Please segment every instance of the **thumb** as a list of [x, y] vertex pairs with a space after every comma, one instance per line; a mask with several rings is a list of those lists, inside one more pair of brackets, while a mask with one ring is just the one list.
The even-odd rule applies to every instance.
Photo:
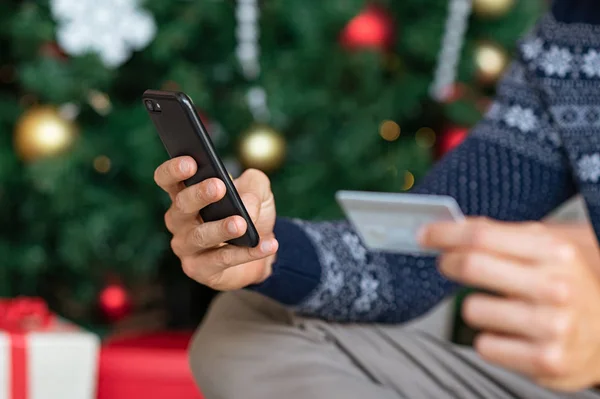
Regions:
[[260, 200], [265, 200], [269, 195], [271, 191], [269, 178], [263, 172], [256, 169], [248, 169], [233, 182], [240, 193], [252, 193]]
[[252, 221], [255, 223], [258, 219], [260, 212], [260, 207], [261, 203], [259, 199], [255, 194], [251, 193], [244, 193], [240, 195], [240, 196], [243, 203]]

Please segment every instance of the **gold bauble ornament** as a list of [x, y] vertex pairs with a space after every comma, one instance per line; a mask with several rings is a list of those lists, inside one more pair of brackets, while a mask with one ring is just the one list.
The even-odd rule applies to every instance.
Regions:
[[473, 0], [473, 5], [472, 5], [474, 14], [480, 17], [485, 18], [499, 18], [507, 14], [514, 6], [515, 0]]
[[57, 108], [49, 106], [41, 106], [31, 108], [24, 113], [20, 118], [17, 123], [14, 136], [14, 141], [15, 149], [22, 160], [29, 162], [56, 155], [70, 148], [75, 140], [77, 134], [77, 130], [74, 124], [61, 116]]
[[495, 84], [504, 72], [509, 63], [510, 58], [505, 49], [495, 43], [489, 42], [483, 42], [478, 44], [475, 50], [474, 57], [477, 73], [477, 79], [484, 84]]
[[259, 169], [268, 172], [278, 169], [284, 161], [286, 154], [286, 143], [284, 138], [281, 134], [270, 127], [263, 125], [259, 125], [251, 128], [242, 135], [239, 150], [239, 157], [241, 162], [245, 167]]

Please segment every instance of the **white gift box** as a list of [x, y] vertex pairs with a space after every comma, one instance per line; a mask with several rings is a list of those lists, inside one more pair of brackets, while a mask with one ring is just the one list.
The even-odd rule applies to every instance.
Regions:
[[0, 399], [92, 399], [96, 397], [98, 357], [100, 343], [98, 337], [91, 333], [81, 330], [76, 326], [51, 317], [51, 321], [45, 328], [24, 332], [3, 330], [0, 322]]

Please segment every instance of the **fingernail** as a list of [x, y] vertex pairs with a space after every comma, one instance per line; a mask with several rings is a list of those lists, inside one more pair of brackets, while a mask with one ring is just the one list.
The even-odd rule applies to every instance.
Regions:
[[207, 185], [206, 190], [207, 196], [211, 198], [215, 196], [217, 191], [216, 184], [212, 182], [211, 182]]
[[182, 161], [180, 164], [180, 169], [182, 173], [187, 174], [189, 173], [191, 169], [191, 165], [189, 161]]
[[273, 244], [271, 240], [267, 240], [267, 241], [262, 242], [261, 247], [261, 251], [267, 253], [273, 250]]
[[228, 232], [232, 234], [236, 234], [238, 231], [238, 229], [236, 224], [234, 221], [230, 221], [229, 223], [228, 221], [227, 228]]

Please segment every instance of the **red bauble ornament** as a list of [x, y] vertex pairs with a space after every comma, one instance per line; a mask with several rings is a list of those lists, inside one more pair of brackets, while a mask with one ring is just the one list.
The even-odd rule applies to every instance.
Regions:
[[341, 44], [346, 48], [351, 50], [360, 49], [368, 49], [387, 50], [393, 46], [395, 32], [393, 19], [388, 15], [384, 9], [374, 5], [368, 5], [360, 14], [353, 18], [343, 30], [340, 37]]
[[127, 291], [122, 285], [114, 283], [106, 286], [101, 292], [99, 296], [99, 306], [104, 316], [111, 321], [117, 321], [129, 315], [131, 311], [131, 300]]
[[438, 142], [438, 156], [442, 156], [453, 150], [456, 147], [466, 138], [469, 132], [469, 129], [464, 127], [451, 127], [444, 132]]

